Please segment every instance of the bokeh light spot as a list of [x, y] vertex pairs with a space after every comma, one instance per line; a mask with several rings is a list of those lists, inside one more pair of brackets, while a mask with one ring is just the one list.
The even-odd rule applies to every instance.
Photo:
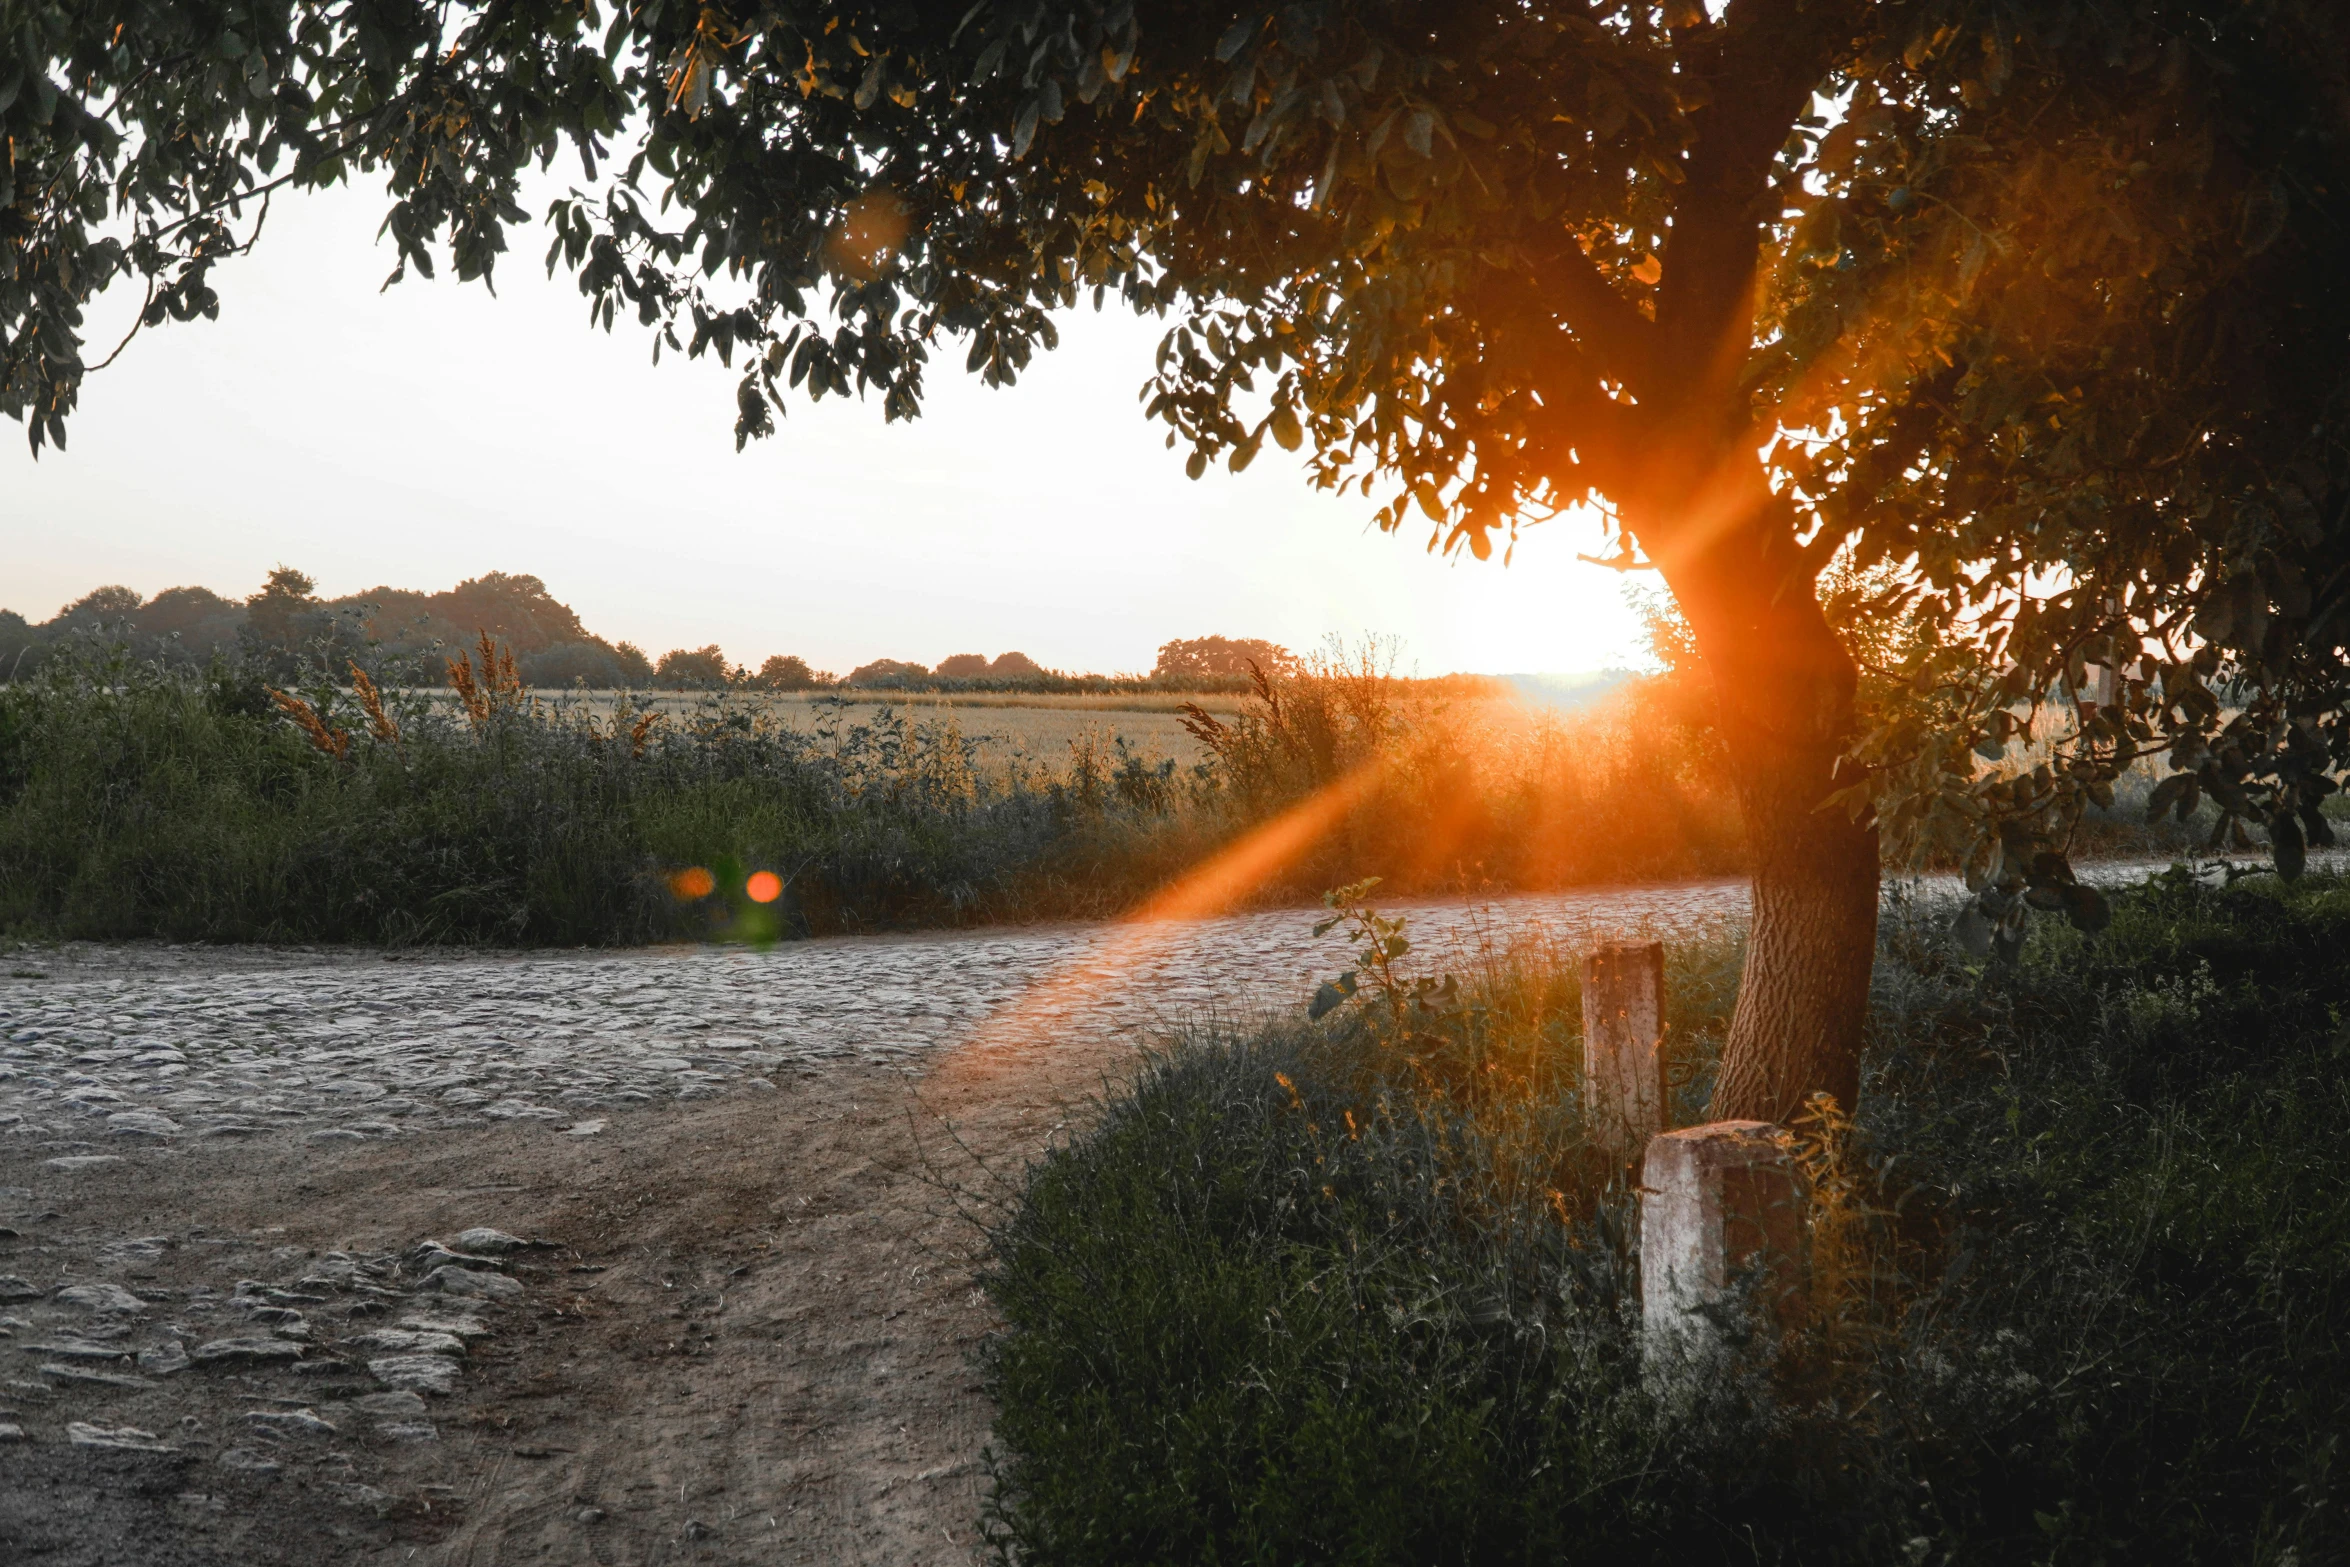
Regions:
[[690, 901], [706, 897], [715, 889], [715, 877], [708, 869], [696, 866], [673, 873], [669, 879], [669, 886], [674, 896], [681, 900]]
[[783, 883], [779, 875], [771, 871], [760, 871], [751, 875], [746, 882], [745, 893], [752, 901], [763, 904], [774, 902], [781, 895]]

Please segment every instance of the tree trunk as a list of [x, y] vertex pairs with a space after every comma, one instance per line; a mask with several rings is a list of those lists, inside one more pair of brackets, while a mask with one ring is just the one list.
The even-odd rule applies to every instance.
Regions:
[[1784, 501], [1751, 488], [1722, 527], [1655, 530], [1684, 547], [1663, 551], [1664, 571], [1717, 684], [1721, 727], [1753, 855], [1753, 918], [1739, 996], [1709, 1109], [1710, 1118], [1785, 1122], [1817, 1090], [1832, 1093], [1848, 1109], [1854, 1104], [1878, 913], [1879, 858], [1875, 828], [1824, 802], [1843, 782], [1839, 760], [1854, 730], [1855, 666], [1818, 604], [1815, 572], [1800, 555]]

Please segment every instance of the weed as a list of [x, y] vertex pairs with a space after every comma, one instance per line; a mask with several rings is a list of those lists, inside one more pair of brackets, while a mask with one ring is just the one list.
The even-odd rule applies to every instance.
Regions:
[[[2118, 896], [2107, 932], [2036, 931], [2014, 968], [1986, 969], [1941, 934], [1948, 911], [1919, 906], [1889, 918], [1876, 975], [1864, 1096], [1856, 1111], [1816, 1101], [1789, 1136], [1811, 1188], [1812, 1313], [1783, 1354], [1667, 1403], [1640, 1367], [1632, 1193], [1584, 1144], [1571, 1065], [1579, 1016], [1569, 955], [1536, 948], [1492, 954], [1459, 984], [1459, 1006], [1397, 1026], [1376, 984], [1324, 1015], [1174, 1041], [1080, 1138], [1045, 1157], [995, 1239], [991, 1291], [1005, 1323], [982, 1357], [997, 1416], [990, 1529], [1004, 1558], [1037, 1564], [1134, 1559], [1210, 1562], [2340, 1562], [2350, 1370], [2350, 890], [2337, 881], [2205, 887], [2182, 875]], [[1726, 1016], [1740, 951], [1727, 940], [1672, 949], [1669, 1042], [1701, 1079]]]

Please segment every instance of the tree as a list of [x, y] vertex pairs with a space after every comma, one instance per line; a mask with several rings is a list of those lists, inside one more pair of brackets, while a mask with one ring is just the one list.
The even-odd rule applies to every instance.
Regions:
[[804, 659], [794, 655], [772, 655], [764, 661], [756, 678], [759, 686], [772, 691], [798, 691], [814, 689], [821, 684], [830, 684], [829, 680], [819, 676]]
[[325, 624], [315, 592], [315, 580], [303, 572], [281, 564], [270, 571], [262, 588], [245, 599], [246, 619], [244, 633], [253, 654], [281, 679], [288, 676], [298, 645], [319, 635]]
[[720, 648], [713, 644], [697, 650], [673, 649], [663, 655], [654, 670], [655, 677], [662, 685], [684, 689], [716, 689], [726, 686], [733, 676]]
[[641, 648], [631, 642], [623, 641], [617, 644], [614, 651], [618, 661], [620, 681], [625, 686], [651, 685], [655, 677], [654, 667]]
[[959, 654], [943, 659], [934, 672], [941, 678], [956, 679], [985, 678], [989, 672], [989, 660], [985, 655], [973, 654]]
[[1152, 678], [1167, 680], [1198, 678], [1248, 678], [1253, 666], [1268, 676], [1287, 675], [1295, 670], [1298, 661], [1286, 648], [1262, 639], [1230, 639], [1218, 635], [1170, 641], [1159, 648]]
[[932, 679], [932, 671], [918, 663], [883, 658], [855, 668], [846, 679], [845, 684], [857, 687], [901, 688], [925, 685]]
[[[381, 171], [400, 265], [486, 277], [504, 248], [524, 164], [568, 151], [597, 190], [553, 203], [553, 249], [607, 328], [626, 307], [672, 351], [745, 355], [737, 441], [769, 433], [788, 393], [874, 392], [889, 419], [916, 413], [930, 352], [951, 337], [990, 384], [1009, 384], [1082, 296], [1173, 316], [1146, 401], [1190, 466], [1304, 449], [1316, 484], [1378, 498], [1383, 528], [1425, 522], [1433, 547], [1508, 557], [1524, 526], [1589, 500], [1614, 520], [1613, 564], [1660, 569], [1703, 654], [1755, 856], [1755, 923], [1713, 1112], [1781, 1118], [1814, 1088], [1852, 1097], [1874, 931], [1881, 822], [1905, 842], [1952, 813], [1995, 864], [2000, 921], [2031, 898], [2095, 919], [2048, 836], [2121, 750], [2185, 733], [2173, 756], [2240, 815], [2303, 799], [2350, 759], [2341, 723], [2343, 582], [2300, 564], [2341, 543], [2338, 306], [2307, 280], [2338, 249], [2343, 36], [2323, 0], [1541, 0], [1525, 5], [987, 0], [973, 7], [817, 0], [623, 8], [547, 0], [352, 11], [284, 0], [238, 8], [120, 1], [29, 13], [14, 42], [31, 73], [0, 114], [15, 159], [0, 180], [0, 405], [59, 441], [80, 380], [79, 305], [123, 271], [147, 283], [146, 323], [215, 312], [208, 269], [253, 236], [266, 190]], [[2147, 669], [2123, 718], [2089, 718], [2046, 784], [1954, 760], [2002, 738], [2053, 659], [2067, 680], [2088, 656]], [[2218, 727], [2210, 683], [2234, 673], [2300, 741]], [[1864, 696], [1852, 647], [1869, 624], [1909, 638]], [[1816, 583], [1834, 562], [1887, 575], [1830, 614]], [[2278, 436], [2280, 410], [2320, 433]]]

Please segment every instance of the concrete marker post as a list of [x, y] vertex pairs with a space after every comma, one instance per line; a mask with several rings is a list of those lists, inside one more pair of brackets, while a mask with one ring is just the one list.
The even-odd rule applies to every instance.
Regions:
[[1808, 1308], [1809, 1272], [1805, 1233], [1806, 1194], [1779, 1126], [1755, 1121], [1722, 1121], [1665, 1133], [1650, 1141], [1644, 1159], [1639, 1225], [1644, 1359], [1652, 1372], [1697, 1372], [1720, 1360], [1736, 1330], [1735, 1314], [1749, 1309], [1765, 1333], [1776, 1334], [1800, 1324]]
[[1663, 950], [1661, 943], [1603, 945], [1584, 958], [1582, 980], [1585, 1108], [1593, 1136], [1629, 1162], [1669, 1125], [1664, 1035]]

